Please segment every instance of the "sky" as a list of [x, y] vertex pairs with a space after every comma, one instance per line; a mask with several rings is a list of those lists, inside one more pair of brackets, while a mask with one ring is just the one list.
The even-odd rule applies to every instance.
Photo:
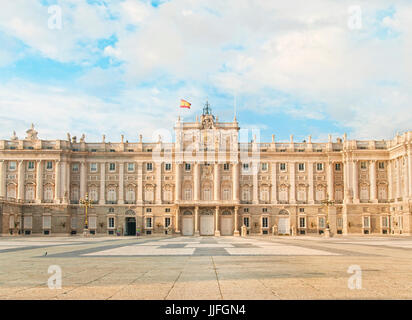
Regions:
[[[270, 142], [273, 133], [278, 141], [288, 141], [293, 133], [295, 141], [302, 141], [311, 135], [313, 141], [326, 141], [329, 133], [335, 139], [347, 133], [349, 139], [391, 139], [399, 132], [412, 130], [412, 1], [295, 0], [281, 1], [253, 0], [118, 0], [109, 1], [89, 0], [14, 0], [2, 3], [0, 17], [0, 139], [10, 139], [14, 130], [19, 138], [24, 138], [26, 130], [34, 123], [41, 139], [66, 139], [68, 131], [72, 136], [86, 135], [86, 142], [98, 142], [106, 134], [106, 141], [118, 142], [122, 133], [129, 142], [138, 141], [139, 133], [147, 143], [157, 139], [159, 129], [172, 130], [179, 115], [186, 121], [194, 121], [207, 99], [219, 121], [233, 121], [235, 112], [241, 128], [259, 128], [261, 142]], [[192, 103], [191, 110], [179, 108], [180, 98]]]

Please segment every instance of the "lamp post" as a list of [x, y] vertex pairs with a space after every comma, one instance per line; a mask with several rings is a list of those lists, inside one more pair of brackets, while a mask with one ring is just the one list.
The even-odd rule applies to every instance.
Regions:
[[80, 199], [80, 203], [85, 209], [85, 219], [84, 230], [83, 235], [87, 235], [89, 231], [88, 228], [88, 208], [92, 208], [91, 203], [92, 205], [92, 201], [90, 199], [89, 201], [88, 193], [85, 194], [85, 199]]
[[325, 205], [327, 210], [326, 213], [327, 213], [326, 218], [326, 222], [325, 237], [331, 237], [329, 226], [329, 207], [335, 205], [335, 203], [333, 200], [329, 200], [329, 194], [327, 194], [327, 199], [321, 202], [324, 207]]

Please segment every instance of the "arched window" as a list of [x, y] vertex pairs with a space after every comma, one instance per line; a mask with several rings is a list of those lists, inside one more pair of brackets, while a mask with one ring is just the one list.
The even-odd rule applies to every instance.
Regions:
[[297, 200], [300, 201], [306, 201], [306, 190], [305, 186], [298, 186], [297, 196]]
[[230, 186], [224, 186], [222, 192], [222, 199], [226, 201], [229, 200], [231, 200], [232, 196], [231, 198], [231, 190]]
[[363, 201], [369, 200], [369, 187], [366, 185], [361, 185], [360, 190], [360, 200], [365, 200]]
[[284, 201], [284, 202], [288, 201], [288, 190], [287, 186], [283, 185], [280, 188], [279, 195], [279, 199], [280, 201]]
[[387, 198], [387, 186], [384, 184], [380, 184], [378, 187], [378, 199], [381, 200], [386, 200]]
[[335, 192], [335, 200], [339, 201], [343, 200], [343, 191], [341, 186], [337, 186]]
[[150, 186], [146, 186], [145, 193], [145, 201], [149, 201], [150, 202], [154, 200], [154, 189], [153, 187], [149, 185]]
[[7, 197], [10, 198], [16, 198], [16, 185], [14, 184], [9, 184], [7, 187]]
[[316, 189], [316, 199], [317, 201], [321, 201], [325, 200], [325, 190], [324, 186], [318, 186]]
[[79, 187], [77, 186], [73, 186], [71, 190], [71, 200], [74, 201], [79, 201]]
[[98, 192], [96, 187], [91, 187], [89, 191], [89, 199], [93, 202], [97, 202], [98, 200]]
[[26, 185], [25, 198], [26, 201], [34, 201], [35, 195], [35, 191], [34, 186], [30, 184], [31, 185]]
[[116, 191], [115, 187], [109, 187], [108, 191], [107, 192], [107, 199], [109, 202], [113, 202], [117, 201], [117, 198]]
[[244, 187], [242, 190], [242, 200], [245, 201], [251, 201], [251, 195], [250, 188], [248, 187]]
[[134, 203], [135, 201], [135, 188], [133, 186], [129, 186], [128, 188], [127, 186], [126, 193], [126, 202], [129, 203]]
[[46, 185], [44, 189], [44, 200], [47, 201], [52, 201], [53, 199], [53, 187], [50, 185]]

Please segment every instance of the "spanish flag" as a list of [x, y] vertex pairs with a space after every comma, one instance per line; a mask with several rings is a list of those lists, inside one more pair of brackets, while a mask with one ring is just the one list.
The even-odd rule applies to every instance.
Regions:
[[191, 103], [190, 103], [187, 101], [183, 99], [181, 99], [180, 109], [181, 108], [186, 108], [190, 109]]

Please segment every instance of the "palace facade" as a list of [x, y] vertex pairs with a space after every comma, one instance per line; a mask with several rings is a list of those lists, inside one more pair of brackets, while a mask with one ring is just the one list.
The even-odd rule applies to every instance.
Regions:
[[412, 234], [411, 208], [412, 196], [412, 132], [399, 133], [393, 140], [367, 141], [348, 140], [346, 135], [333, 141], [331, 135], [326, 143], [313, 143], [310, 137], [304, 142], [295, 142], [292, 135], [289, 142], [277, 142], [273, 135], [270, 143], [260, 143], [255, 135], [240, 129], [236, 118], [231, 122], [219, 122], [207, 103], [201, 116], [193, 122], [182, 122], [179, 118], [174, 128], [174, 142], [164, 142], [161, 137], [155, 143], [137, 142], [127, 142], [122, 135], [120, 143], [106, 142], [104, 135], [101, 142], [86, 142], [84, 134], [79, 140], [67, 134], [67, 140], [41, 140], [32, 125], [24, 139], [20, 139], [14, 134], [11, 140], [0, 140], [0, 229], [2, 235], [67, 235], [82, 234], [85, 223], [85, 210], [81, 203], [87, 196], [93, 204], [88, 210], [88, 228], [91, 234], [125, 235], [150, 234], [211, 235], [239, 235], [242, 225], [248, 234], [308, 235], [324, 233], [329, 224], [331, 234]]

